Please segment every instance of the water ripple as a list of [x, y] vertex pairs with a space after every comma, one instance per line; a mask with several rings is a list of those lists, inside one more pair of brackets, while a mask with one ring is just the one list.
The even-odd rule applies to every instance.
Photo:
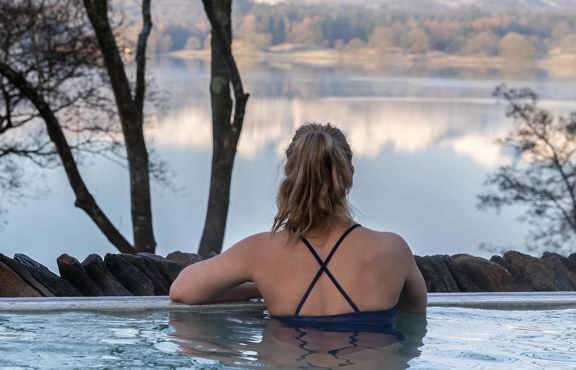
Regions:
[[62, 313], [39, 315], [0, 315], [0, 370], [17, 369], [184, 369], [297, 368], [307, 369], [312, 367], [363, 369], [517, 369], [576, 369], [576, 310], [534, 311], [496, 311], [454, 308], [433, 308], [429, 310], [427, 326], [422, 330], [414, 330], [408, 326], [403, 330], [407, 340], [401, 343], [377, 336], [359, 335], [352, 346], [348, 336], [309, 332], [304, 335], [296, 334], [257, 312], [183, 314], [160, 312], [135, 314]]

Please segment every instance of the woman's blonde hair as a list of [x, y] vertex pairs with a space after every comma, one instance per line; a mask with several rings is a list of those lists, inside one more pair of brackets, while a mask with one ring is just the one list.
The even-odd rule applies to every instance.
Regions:
[[328, 124], [320, 124], [312, 123], [301, 126], [296, 132], [286, 151], [286, 161], [284, 169], [284, 178], [279, 188], [277, 199], [277, 206], [278, 210], [272, 227], [272, 231], [286, 230], [294, 236], [299, 237], [312, 228], [327, 226], [325, 222], [335, 217], [348, 220], [352, 218], [347, 199], [347, 195], [353, 183], [352, 151], [343, 133], [337, 128]]

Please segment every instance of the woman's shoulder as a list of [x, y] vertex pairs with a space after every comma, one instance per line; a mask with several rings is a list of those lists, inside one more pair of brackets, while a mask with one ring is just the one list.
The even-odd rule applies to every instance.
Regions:
[[402, 257], [411, 257], [412, 253], [411, 250], [406, 241], [400, 234], [390, 231], [380, 231], [364, 227], [362, 229], [362, 236], [372, 247], [373, 252], [377, 254], [383, 254], [388, 255], [393, 254]]
[[287, 232], [283, 231], [273, 232], [269, 231], [267, 232], [261, 232], [250, 235], [242, 239], [235, 244], [235, 246], [256, 250], [264, 248], [268, 250], [271, 246], [276, 245], [283, 243], [287, 241], [289, 237]]

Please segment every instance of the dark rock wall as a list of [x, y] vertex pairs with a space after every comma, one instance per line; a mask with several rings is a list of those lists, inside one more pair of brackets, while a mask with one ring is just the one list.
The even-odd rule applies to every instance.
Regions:
[[14, 260], [21, 263], [30, 273], [34, 278], [49, 290], [56, 296], [78, 296], [83, 295], [68, 281], [53, 273], [47, 268], [24, 254], [15, 254]]
[[13, 270], [9, 266], [2, 262], [0, 262], [0, 297], [40, 297], [41, 295], [38, 291], [33, 288]]
[[[24, 254], [16, 254], [13, 259], [0, 254], [0, 297], [81, 296], [126, 296], [167, 295], [172, 282], [184, 267], [202, 260], [198, 255], [181, 252], [173, 252], [166, 257], [145, 253], [135, 255], [123, 254], [107, 254], [103, 259], [94, 253], [80, 263], [76, 258], [64, 254], [57, 259], [60, 276], [53, 273], [44, 266]], [[425, 280], [429, 292], [498, 292], [521, 291], [576, 291], [576, 253], [566, 257], [553, 253], [545, 253], [539, 258], [514, 251], [509, 251], [500, 256], [493, 256], [490, 260], [466, 254], [421, 256], [415, 258]]]

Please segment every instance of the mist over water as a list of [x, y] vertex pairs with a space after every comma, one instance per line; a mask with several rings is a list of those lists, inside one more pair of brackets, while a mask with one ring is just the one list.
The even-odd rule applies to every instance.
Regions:
[[[284, 64], [240, 66], [246, 88], [251, 94], [233, 176], [231, 200], [225, 246], [256, 232], [268, 230], [275, 212], [275, 193], [282, 174], [282, 154], [296, 128], [307, 121], [332, 122], [347, 134], [354, 152], [355, 182], [351, 197], [357, 221], [368, 227], [401, 233], [417, 254], [455, 253], [464, 252], [488, 256], [490, 252], [478, 247], [483, 243], [497, 247], [523, 249], [527, 228], [517, 220], [520, 209], [505, 210], [500, 214], [476, 210], [476, 202], [486, 175], [512, 159], [494, 141], [513, 125], [504, 115], [505, 106], [491, 97], [493, 88], [505, 80], [513, 87], [532, 87], [542, 96], [546, 105], [562, 111], [576, 108], [576, 78], [554, 78], [542, 71], [526, 71], [520, 74], [504, 75], [494, 71], [405, 69], [394, 67], [378, 71], [352, 69], [344, 67], [318, 67]], [[156, 112], [147, 132], [152, 147], [170, 167], [172, 187], [153, 184], [154, 225], [160, 255], [175, 250], [196, 251], [203, 225], [208, 193], [211, 143], [209, 90], [209, 67], [205, 62], [164, 59], [151, 66], [155, 89], [166, 97], [164, 110]], [[115, 251], [86, 216], [73, 206], [73, 196], [62, 170], [43, 171], [43, 180], [32, 185], [49, 191], [10, 207], [5, 219], [8, 223], [0, 232], [1, 252], [8, 255], [19, 252], [25, 253], [54, 269], [56, 256], [65, 252], [82, 259], [90, 253], [106, 253]], [[82, 171], [93, 194], [123, 232], [130, 237], [128, 177], [124, 169], [102, 159], [94, 159], [84, 164]]]

